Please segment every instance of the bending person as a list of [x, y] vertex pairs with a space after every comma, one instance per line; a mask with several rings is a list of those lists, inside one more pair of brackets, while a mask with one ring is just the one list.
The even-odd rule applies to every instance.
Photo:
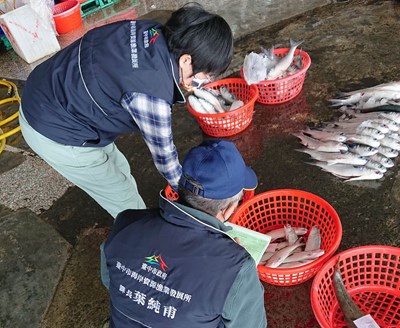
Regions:
[[186, 101], [179, 87], [189, 88], [194, 81], [201, 82], [208, 81], [225, 70], [231, 62], [233, 51], [233, 39], [231, 29], [224, 19], [206, 11], [199, 4], [188, 4], [172, 14], [165, 26], [150, 20], [122, 21], [95, 28], [73, 43], [36, 67], [29, 76], [24, 87], [20, 112], [20, 123], [23, 135], [29, 146], [58, 172], [86, 192], [114, 217], [125, 209], [145, 208], [145, 203], [140, 195], [126, 158], [117, 148], [114, 142], [119, 135], [130, 132], [140, 132], [148, 147], [158, 171], [176, 191], [182, 173], [171, 129], [171, 107], [174, 103]]

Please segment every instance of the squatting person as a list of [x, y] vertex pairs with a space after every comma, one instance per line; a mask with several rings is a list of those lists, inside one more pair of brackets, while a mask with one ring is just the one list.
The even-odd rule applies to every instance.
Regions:
[[256, 264], [247, 251], [226, 234], [228, 228], [223, 222], [229, 219], [241, 199], [244, 189], [254, 189], [258, 182], [253, 170], [246, 166], [240, 154], [232, 142], [221, 140], [208, 140], [189, 151], [182, 165], [183, 173], [179, 185], [179, 200], [171, 203], [161, 192], [159, 209], [127, 210], [118, 215], [105, 245], [105, 254], [107, 269], [103, 266], [104, 282], [109, 288], [111, 309], [110, 327], [123, 328], [127, 327], [194, 328], [266, 328], [266, 317], [264, 305], [263, 288], [258, 278]]

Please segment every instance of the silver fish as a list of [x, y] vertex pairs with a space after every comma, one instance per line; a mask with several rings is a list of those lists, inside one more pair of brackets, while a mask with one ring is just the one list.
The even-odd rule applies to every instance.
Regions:
[[364, 165], [368, 168], [380, 171], [382, 173], [386, 173], [387, 169], [386, 167], [381, 164], [377, 162], [371, 161], [369, 161]]
[[349, 144], [348, 146], [348, 150], [353, 153], [357, 154], [361, 156], [370, 156], [374, 155], [378, 153], [378, 149], [373, 147], [355, 144]]
[[209, 114], [209, 112], [203, 107], [198, 98], [193, 95], [190, 95], [188, 98], [189, 103], [192, 108], [196, 111], [200, 113], [207, 114]]
[[385, 136], [385, 134], [378, 130], [373, 128], [369, 128], [368, 127], [364, 128], [358, 128], [356, 131], [357, 134], [369, 136], [379, 140], [383, 139]]
[[234, 101], [231, 105], [229, 109], [231, 111], [239, 108], [243, 106], [244, 106], [244, 105], [243, 101], [239, 100], [235, 100], [237, 101]]
[[311, 228], [305, 247], [305, 251], [310, 251], [318, 249], [320, 249], [321, 243], [321, 237], [319, 228], [315, 225]]
[[376, 122], [372, 120], [368, 120], [360, 122], [352, 121], [345, 121], [339, 122], [334, 124], [333, 128], [340, 128], [341, 130], [348, 131], [353, 131], [358, 129], [367, 128], [373, 128], [385, 134], [389, 132], [390, 131], [387, 125]]
[[369, 159], [378, 163], [382, 165], [387, 168], [390, 168], [394, 166], [394, 162], [389, 158], [380, 154], [376, 154], [371, 156], [370, 155]]
[[259, 265], [265, 265], [267, 261], [268, 260], [276, 253], [274, 252], [264, 252], [264, 253], [259, 262]]
[[388, 147], [398, 151], [400, 150], [400, 145], [399, 141], [396, 140], [388, 136], [385, 137], [385, 138], [380, 141], [382, 146]]
[[200, 103], [206, 111], [208, 113], [213, 114], [217, 113], [215, 107], [206, 100], [202, 98], [197, 98]]
[[227, 104], [232, 105], [232, 103], [233, 103], [238, 100], [235, 95], [232, 94], [225, 86], [221, 86], [220, 89], [220, 93], [222, 97], [226, 102]]
[[209, 102], [215, 108], [216, 112], [220, 113], [224, 112], [224, 110], [219, 102], [215, 96], [211, 93], [204, 89], [200, 89], [196, 88], [195, 90], [194, 88], [194, 95], [199, 98], [201, 98]]
[[398, 141], [400, 141], [400, 135], [397, 133], [392, 133], [391, 132], [390, 137]]
[[348, 181], [361, 180], [368, 180], [379, 179], [383, 177], [383, 173], [379, 172], [378, 170], [374, 170], [367, 168], [364, 166], [356, 166], [344, 164], [339, 164], [329, 165], [319, 162], [314, 163], [310, 163], [310, 164], [321, 167], [323, 170], [343, 179], [348, 179]]
[[395, 122], [385, 118], [377, 118], [379, 119], [374, 119], [373, 122], [381, 124], [383, 124], [388, 127], [390, 131], [394, 132], [398, 132], [400, 129], [400, 128], [399, 124], [395, 123]]
[[308, 137], [302, 133], [293, 133], [294, 136], [298, 137], [303, 145], [311, 149], [314, 149], [319, 151], [332, 152], [336, 152], [347, 151], [348, 149], [346, 145], [345, 144], [334, 141], [320, 141], [316, 139], [309, 137]]
[[[285, 231], [284, 227], [267, 232], [266, 235], [267, 235], [271, 237], [271, 242], [272, 242], [278, 239], [286, 237], [285, 236]], [[308, 229], [303, 227], [292, 227], [297, 235], [299, 236], [303, 235], [307, 233]]]
[[381, 112], [383, 113], [379, 113], [378, 117], [385, 118], [393, 121], [398, 124], [400, 124], [400, 113], [390, 112]]
[[377, 149], [378, 151], [378, 153], [388, 158], [394, 158], [398, 156], [399, 154], [399, 152], [391, 148], [383, 146], [381, 146]]
[[288, 245], [292, 245], [297, 241], [298, 237], [294, 230], [290, 225], [286, 225], [285, 227], [284, 225], [285, 235], [285, 239], [287, 240], [288, 244]]
[[266, 80], [274, 80], [278, 78], [288, 69], [291, 64], [293, 60], [294, 53], [296, 49], [303, 41], [296, 42], [292, 40], [290, 40], [290, 49], [287, 55], [285, 56], [281, 59], [279, 61], [275, 66], [270, 69], [266, 77]]
[[303, 152], [308, 154], [314, 159], [320, 161], [326, 162], [330, 165], [339, 163], [344, 164], [359, 165], [363, 165], [367, 163], [367, 159], [356, 154], [350, 152], [338, 153], [334, 153], [320, 152], [315, 150], [304, 148], [306, 149], [296, 149], [296, 151]]
[[299, 238], [294, 244], [286, 247], [282, 249], [277, 252], [266, 262], [265, 266], [273, 268], [275, 268], [282, 264], [285, 259], [297, 248], [304, 245], [305, 244], [301, 242], [301, 238]]
[[374, 148], [378, 148], [380, 145], [380, 141], [376, 139], [366, 135], [350, 134], [348, 136], [348, 142], [366, 145]]
[[330, 140], [340, 142], [344, 142], [347, 140], [347, 136], [342, 133], [336, 133], [321, 131], [317, 130], [313, 130], [308, 127], [306, 129], [301, 131], [304, 134], [310, 135], [312, 137], [319, 140], [326, 141]]
[[304, 261], [299, 261], [286, 263], [282, 263], [278, 268], [292, 268], [299, 267], [305, 265], [314, 261], [315, 260], [302, 260]]
[[294, 262], [308, 260], [314, 260], [325, 254], [324, 250], [320, 249], [315, 249], [313, 250], [307, 251], [303, 251], [295, 253], [287, 257], [283, 262], [284, 263]]

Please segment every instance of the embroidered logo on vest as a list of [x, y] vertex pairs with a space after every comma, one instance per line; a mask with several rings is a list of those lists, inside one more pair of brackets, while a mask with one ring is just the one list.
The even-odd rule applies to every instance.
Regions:
[[166, 271], [166, 270], [168, 267], [164, 261], [163, 260], [161, 256], [162, 255], [155, 256], [157, 255], [152, 255], [154, 256], [145, 257], [145, 262], [151, 264], [159, 266], [165, 273]]
[[154, 44], [156, 40], [159, 36], [159, 33], [156, 28], [152, 28], [143, 32], [143, 38], [144, 48], [147, 48], [151, 45], [149, 44]]

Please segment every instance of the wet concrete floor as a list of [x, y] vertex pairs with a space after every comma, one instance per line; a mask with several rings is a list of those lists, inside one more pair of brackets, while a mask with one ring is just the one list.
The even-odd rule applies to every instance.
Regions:
[[[271, 106], [256, 104], [252, 125], [242, 133], [230, 138], [237, 146], [259, 177], [258, 193], [273, 189], [291, 188], [309, 191], [327, 200], [338, 211], [343, 227], [343, 236], [339, 251], [361, 245], [378, 244], [400, 247], [400, 181], [397, 165], [380, 180], [348, 183], [305, 163], [310, 158], [293, 150], [301, 147], [298, 140], [290, 134], [308, 126], [313, 127], [336, 119], [340, 115], [330, 108], [327, 102], [336, 92], [353, 90], [400, 79], [400, 68], [398, 54], [400, 47], [400, 2], [355, 0], [328, 4], [237, 38], [235, 57], [227, 75], [237, 76], [245, 54], [276, 44], [286, 44], [290, 38], [304, 40], [303, 49], [310, 55], [312, 62], [301, 94], [289, 103]], [[19, 135], [8, 139], [9, 148], [0, 155], [0, 223], [3, 227], [0, 236], [0, 283], [2, 290], [0, 297], [0, 327], [100, 327], [103, 320], [108, 317], [108, 299], [99, 277], [98, 246], [106, 237], [112, 222], [111, 217], [77, 187], [62, 184], [51, 193], [61, 193], [57, 199], [36, 207], [30, 203], [29, 197], [46, 197], [47, 189], [58, 176], [43, 163], [34, 166], [44, 183], [31, 186], [24, 184], [24, 173], [16, 170], [24, 163], [37, 160]], [[290, 328], [319, 328], [310, 305], [310, 281], [294, 287], [277, 287], [265, 284], [265, 302], [269, 327]], [[148, 150], [139, 135], [124, 135], [116, 142], [129, 160], [141, 194], [149, 207], [157, 206], [159, 190], [165, 187], [165, 182], [157, 173]], [[205, 136], [184, 106], [177, 106], [173, 112], [174, 139], [181, 159], [192, 146], [201, 142]], [[46, 256], [45, 264], [26, 254], [27, 228], [35, 239], [33, 244], [36, 256]], [[22, 194], [21, 201], [26, 201], [27, 210], [11, 206], [11, 194]], [[21, 282], [38, 281], [32, 276], [46, 274], [43, 282], [32, 289], [28, 283], [23, 284], [26, 293], [21, 292]], [[40, 287], [53, 296], [51, 302], [46, 301], [46, 295], [40, 295]], [[17, 81], [21, 87], [23, 92], [23, 81]], [[10, 280], [11, 276], [19, 279]]]

